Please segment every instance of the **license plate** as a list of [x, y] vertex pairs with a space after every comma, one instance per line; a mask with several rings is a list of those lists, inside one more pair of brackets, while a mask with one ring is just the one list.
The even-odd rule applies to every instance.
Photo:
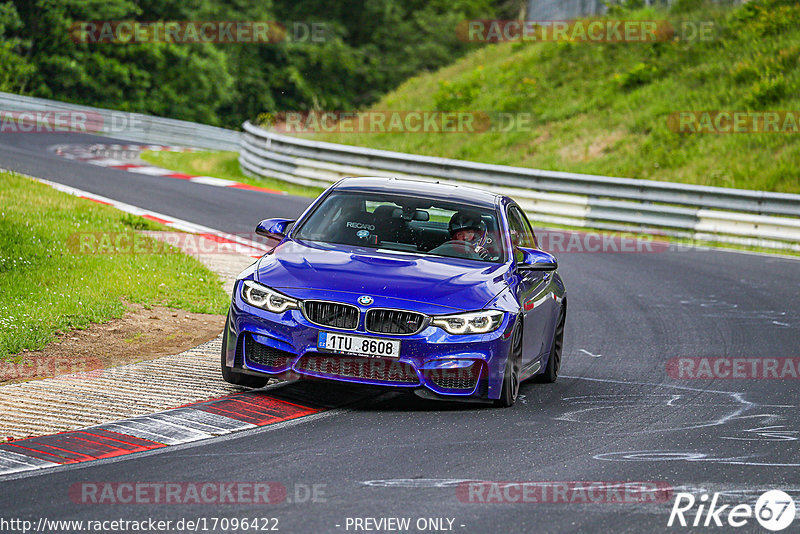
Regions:
[[327, 332], [320, 332], [318, 336], [318, 341], [317, 345], [318, 349], [325, 351], [358, 356], [399, 358], [400, 354], [400, 341], [396, 340], [365, 337], [352, 335]]

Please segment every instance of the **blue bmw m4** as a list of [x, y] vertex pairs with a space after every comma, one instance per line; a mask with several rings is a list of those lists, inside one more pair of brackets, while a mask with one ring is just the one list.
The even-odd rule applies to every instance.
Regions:
[[412, 389], [420, 396], [432, 399], [493, 402], [501, 407], [515, 404], [521, 380], [555, 381], [560, 368], [567, 306], [566, 291], [553, 255], [538, 249], [536, 237], [523, 211], [511, 198], [478, 189], [418, 181], [381, 178], [345, 178], [324, 191], [297, 220], [269, 219], [259, 223], [256, 232], [278, 241], [277, 246], [238, 276], [224, 333], [221, 363], [223, 379], [233, 384], [262, 388], [270, 377], [319, 379]]

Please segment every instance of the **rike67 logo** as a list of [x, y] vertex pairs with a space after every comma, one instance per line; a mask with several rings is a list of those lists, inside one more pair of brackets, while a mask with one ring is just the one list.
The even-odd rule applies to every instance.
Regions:
[[749, 504], [725, 505], [719, 505], [720, 493], [714, 493], [710, 500], [708, 494], [703, 494], [698, 499], [691, 493], [676, 493], [675, 498], [667, 526], [698, 527], [739, 527], [747, 525], [754, 517], [763, 528], [772, 531], [782, 531], [792, 524], [796, 514], [795, 504], [791, 496], [781, 490], [772, 490], [764, 493], [757, 500], [754, 507]]

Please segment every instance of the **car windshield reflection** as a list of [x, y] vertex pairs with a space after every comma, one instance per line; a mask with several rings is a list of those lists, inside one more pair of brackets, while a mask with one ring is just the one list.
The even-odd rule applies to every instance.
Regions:
[[497, 263], [505, 261], [506, 253], [496, 210], [455, 202], [370, 192], [334, 192], [327, 197], [295, 232], [293, 238], [314, 242], [349, 245], [395, 252], [450, 257]]

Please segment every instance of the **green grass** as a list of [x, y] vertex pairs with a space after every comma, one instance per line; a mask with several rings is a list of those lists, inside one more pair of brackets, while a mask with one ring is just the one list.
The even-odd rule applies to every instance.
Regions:
[[246, 175], [242, 172], [238, 162], [238, 153], [225, 151], [219, 152], [174, 152], [146, 151], [140, 156], [143, 160], [158, 166], [179, 172], [196, 175], [211, 176], [282, 191], [299, 196], [316, 197], [322, 192], [322, 188], [300, 186], [282, 180], [266, 178], [253, 178]]
[[800, 193], [800, 134], [679, 134], [667, 127], [670, 113], [688, 110], [800, 110], [800, 6], [787, 0], [754, 0], [732, 11], [685, 0], [680, 5], [694, 5], [693, 10], [672, 13], [643, 9], [615, 15], [618, 19], [668, 20], [678, 29], [683, 21], [714, 21], [714, 37], [711, 41], [688, 40], [676, 37], [667, 42], [590, 44], [582, 43], [505, 43], [482, 47], [449, 67], [411, 79], [373, 106], [371, 110], [489, 111], [531, 115], [532, 126], [509, 132], [466, 133], [341, 133], [306, 135], [317, 140], [421, 154], [533, 168], [783, 192]]
[[11, 173], [0, 172], [0, 359], [8, 359], [25, 349], [38, 350], [54, 339], [54, 334], [121, 317], [126, 310], [125, 301], [139, 303], [145, 306], [161, 305], [199, 313], [225, 314], [228, 298], [216, 276], [196, 260], [171, 248], [168, 254], [80, 254], [74, 243], [81, 232], [133, 232], [137, 230], [165, 230], [162, 226], [142, 218], [123, 213], [115, 209], [62, 193], [27, 178]]

